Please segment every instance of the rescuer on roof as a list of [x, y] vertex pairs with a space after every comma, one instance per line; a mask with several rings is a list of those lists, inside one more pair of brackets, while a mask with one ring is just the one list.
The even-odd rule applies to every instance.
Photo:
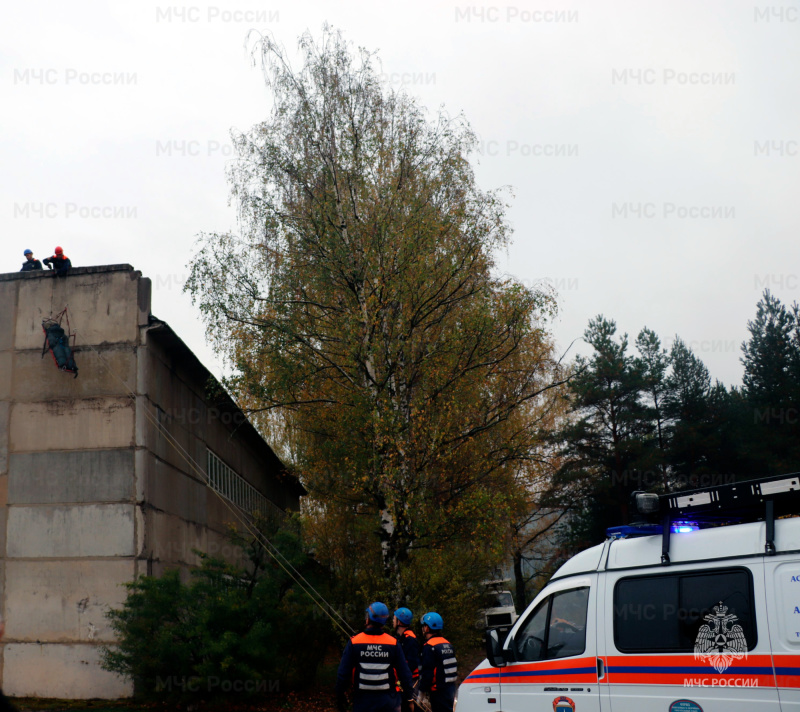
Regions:
[[389, 609], [382, 602], [375, 602], [366, 609], [366, 629], [350, 639], [345, 648], [338, 670], [336, 688], [337, 709], [341, 712], [347, 710], [347, 692], [352, 691], [353, 712], [395, 712], [399, 709], [401, 700], [396, 689], [397, 680], [401, 685], [403, 698], [410, 701], [413, 695], [412, 678], [402, 648], [394, 637], [382, 630], [389, 617]]
[[43, 260], [44, 265], [47, 265], [49, 269], [55, 269], [56, 273], [56, 276], [65, 276], [72, 266], [70, 260], [63, 252], [63, 248], [59, 246], [56, 246], [54, 255]]
[[39, 260], [34, 258], [32, 250], [27, 249], [23, 252], [26, 259], [22, 266], [21, 271], [25, 272], [30, 271], [43, 270], [42, 264]]

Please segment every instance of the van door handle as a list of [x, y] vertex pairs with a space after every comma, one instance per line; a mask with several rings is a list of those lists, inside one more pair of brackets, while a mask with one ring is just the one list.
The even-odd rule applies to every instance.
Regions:
[[605, 675], [604, 661], [600, 658], [596, 659], [597, 668], [597, 672], [598, 680], [604, 679]]

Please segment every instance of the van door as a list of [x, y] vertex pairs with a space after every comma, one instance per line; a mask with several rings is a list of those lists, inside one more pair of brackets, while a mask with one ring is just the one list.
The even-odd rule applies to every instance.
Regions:
[[787, 556], [767, 559], [765, 574], [766, 587], [769, 594], [767, 598], [770, 633], [779, 699], [784, 712], [800, 712], [800, 564], [795, 554], [793, 562]]
[[606, 571], [605, 576], [605, 633], [606, 673], [603, 696], [609, 700], [612, 712], [639, 712], [643, 709], [689, 712], [776, 712], [780, 709], [773, 671], [766, 614], [763, 565], [760, 560], [746, 565], [709, 568], [709, 564], [694, 564], [640, 571]]
[[509, 636], [504, 647], [507, 665], [499, 669], [503, 712], [528, 712], [540, 710], [600, 712], [596, 649], [596, 574], [557, 581], [543, 590]]

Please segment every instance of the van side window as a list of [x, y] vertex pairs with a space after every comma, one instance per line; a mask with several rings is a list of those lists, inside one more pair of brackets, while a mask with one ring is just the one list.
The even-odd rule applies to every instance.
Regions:
[[589, 590], [587, 586], [553, 594], [539, 604], [519, 631], [512, 643], [516, 662], [529, 662], [567, 657], [582, 654], [585, 648], [586, 621]]
[[752, 575], [748, 568], [625, 578], [618, 581], [615, 587], [613, 617], [615, 647], [622, 652], [693, 652], [698, 638], [708, 631], [722, 630], [725, 635], [731, 637], [743, 635], [748, 651], [756, 646], [757, 638], [753, 597]]

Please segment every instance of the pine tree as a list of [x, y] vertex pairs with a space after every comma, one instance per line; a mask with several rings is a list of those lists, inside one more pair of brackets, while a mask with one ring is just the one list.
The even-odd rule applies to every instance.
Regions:
[[673, 486], [685, 487], [691, 476], [699, 471], [709, 471], [709, 456], [707, 451], [713, 431], [710, 415], [711, 378], [707, 368], [686, 345], [681, 338], [676, 337], [671, 349], [669, 359], [671, 371], [666, 381], [665, 412], [672, 422], [669, 435], [669, 457], [674, 479]]
[[751, 447], [761, 474], [788, 472], [800, 469], [800, 311], [795, 303], [790, 310], [766, 289], [757, 306], [756, 318], [748, 322], [749, 340], [742, 344], [743, 355], [741, 360], [745, 369], [743, 380], [743, 394], [749, 406], [752, 429]]
[[749, 341], [742, 343], [743, 356], [741, 360], [745, 369], [743, 380], [745, 391], [749, 398], [755, 402], [769, 404], [775, 407], [782, 403], [796, 386], [794, 369], [797, 361], [797, 330], [798, 326], [795, 314], [792, 313], [766, 289], [757, 306], [756, 320], [748, 321]]
[[571, 407], [577, 418], [557, 434], [563, 445], [564, 463], [557, 477], [573, 502], [578, 515], [571, 518], [575, 544], [595, 543], [603, 538], [606, 527], [628, 521], [630, 494], [641, 487], [652, 460], [653, 441], [651, 437], [654, 430], [649, 411], [642, 401], [646, 386], [643, 364], [628, 354], [628, 339], [626, 334], [616, 339], [616, 323], [600, 315], [590, 322], [583, 338], [595, 349], [591, 358], [577, 358], [576, 374], [570, 384]]
[[648, 416], [654, 427], [654, 447], [650, 448], [651, 462], [647, 470], [648, 476], [643, 484], [649, 489], [655, 488], [666, 489], [669, 470], [666, 463], [668, 417], [665, 408], [665, 400], [667, 393], [666, 377], [669, 366], [669, 356], [655, 332], [645, 327], [640, 331], [635, 343], [640, 355], [636, 360], [637, 366], [641, 370], [643, 381], [643, 396], [647, 404]]

